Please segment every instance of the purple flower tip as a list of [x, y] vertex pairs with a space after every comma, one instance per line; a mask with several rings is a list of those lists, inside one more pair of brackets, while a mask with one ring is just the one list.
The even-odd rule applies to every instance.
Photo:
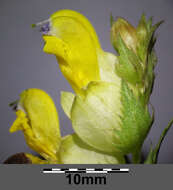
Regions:
[[43, 34], [47, 34], [50, 30], [50, 26], [49, 23], [47, 23], [43, 25], [40, 30]]

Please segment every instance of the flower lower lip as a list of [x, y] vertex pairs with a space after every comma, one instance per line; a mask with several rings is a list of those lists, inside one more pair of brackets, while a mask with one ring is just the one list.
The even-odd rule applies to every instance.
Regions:
[[43, 39], [44, 45], [48, 42], [44, 39], [44, 35], [45, 37], [48, 36], [50, 37], [51, 35], [48, 33], [44, 33], [42, 32]]

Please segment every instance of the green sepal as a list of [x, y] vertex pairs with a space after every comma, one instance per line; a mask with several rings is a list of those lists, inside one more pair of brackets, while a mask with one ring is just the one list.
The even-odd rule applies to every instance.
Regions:
[[[147, 28], [147, 23], [146, 18], [144, 14], [142, 14], [141, 18], [137, 27], [137, 34], [138, 42], [137, 49], [137, 53], [139, 57], [142, 61], [145, 64], [147, 57], [148, 40], [147, 37], [148, 33]], [[149, 25], [148, 23], [148, 27], [150, 24], [151, 26], [151, 18], [149, 23], [150, 23]]]
[[83, 142], [76, 134], [71, 134], [73, 135], [70, 135], [63, 137], [59, 153], [60, 162], [63, 164], [124, 164], [125, 162], [124, 156], [120, 154], [107, 154], [103, 152], [99, 151], [88, 145]]
[[118, 58], [119, 64], [116, 64], [116, 72], [118, 76], [130, 83], [134, 85], [142, 82], [143, 72], [143, 70], [140, 63], [140, 60], [133, 51], [128, 48], [127, 47], [123, 41], [120, 35], [118, 35], [117, 42], [116, 41], [118, 48], [117, 50], [119, 54]]
[[72, 107], [71, 113], [71, 117], [73, 128], [78, 136], [87, 144], [98, 150], [105, 152], [110, 153], [116, 152], [116, 145], [120, 140], [116, 135], [116, 131], [121, 130], [120, 117], [121, 112], [120, 91], [119, 93], [121, 87], [116, 84], [108, 82], [103, 82], [90, 82], [85, 92], [85, 97], [76, 96]]
[[143, 13], [142, 15], [136, 30], [137, 30], [138, 45], [137, 46], [137, 53], [143, 64], [145, 64], [147, 60], [147, 57], [150, 52], [152, 49], [154, 45], [153, 41], [154, 42], [155, 42], [154, 33], [159, 26], [164, 22], [162, 21], [161, 21], [152, 26], [152, 18], [150, 18], [147, 22], [146, 17]]
[[148, 56], [148, 64], [145, 71], [145, 77], [144, 82], [145, 80], [145, 90], [143, 94], [144, 98], [144, 104], [147, 104], [149, 101], [150, 96], [152, 92], [154, 83], [155, 76], [154, 69], [157, 62], [157, 58], [155, 54], [154, 49]]
[[[152, 119], [149, 113], [148, 109], [146, 105], [144, 106], [134, 94], [132, 90], [129, 88], [127, 83], [123, 81], [120, 87], [120, 93], [115, 84], [111, 83], [103, 82], [91, 82], [86, 90], [86, 97], [84, 98], [76, 97], [74, 101], [71, 113], [73, 127], [75, 131], [82, 140], [86, 143], [98, 150], [111, 153], [112, 152], [117, 152], [123, 154], [133, 153], [138, 151], [139, 152], [144, 141], [148, 133], [152, 123]], [[118, 93], [121, 95], [118, 97]]]
[[145, 160], [144, 164], [157, 164], [159, 152], [164, 139], [166, 135], [171, 127], [173, 123], [173, 119], [163, 131], [159, 139], [159, 141], [157, 145], [156, 144], [155, 148], [152, 148], [152, 144], [149, 152], [149, 153], [146, 160]]
[[140, 149], [149, 131], [151, 126], [152, 120], [148, 110], [147, 106], [144, 106], [133, 93], [131, 89], [129, 88], [127, 83], [124, 81], [122, 81], [121, 99], [122, 105], [122, 109], [121, 124], [122, 128], [121, 131], [117, 131], [117, 136], [121, 139], [120, 144], [116, 144], [116, 148], [117, 148], [122, 151], [128, 153], [133, 153], [137, 151], [139, 152]]

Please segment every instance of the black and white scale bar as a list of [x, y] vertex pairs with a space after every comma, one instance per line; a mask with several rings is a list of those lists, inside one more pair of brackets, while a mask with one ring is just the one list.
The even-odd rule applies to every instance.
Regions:
[[98, 173], [102, 174], [113, 173], [129, 173], [129, 168], [46, 168], [48, 169], [43, 169], [43, 173], [60, 173], [58, 174], [63, 173], [88, 173], [93, 174], [97, 173], [98, 175]]

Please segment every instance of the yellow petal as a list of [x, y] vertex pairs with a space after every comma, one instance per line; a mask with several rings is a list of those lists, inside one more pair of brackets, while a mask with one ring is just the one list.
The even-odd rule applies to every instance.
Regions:
[[67, 79], [70, 83], [75, 92], [80, 93], [82, 88], [86, 86], [90, 81], [96, 81], [100, 79], [98, 61], [97, 53], [97, 49], [100, 49], [100, 45], [96, 34], [92, 26], [88, 20], [81, 14], [74, 11], [68, 10], [64, 10], [54, 13], [50, 18], [51, 26], [49, 36], [43, 36], [45, 43], [44, 52], [55, 54], [57, 58], [62, 72]]
[[[66, 10], [61, 10], [56, 12], [51, 15], [51, 19], [56, 21], [57, 17], [65, 18], [65, 17], [70, 19], [70, 18], [75, 21], [82, 25], [88, 32], [91, 37], [91, 39], [92, 39], [95, 46], [95, 47], [100, 48], [100, 44], [96, 33], [93, 27], [87, 18], [83, 15], [78, 12], [72, 10], [64, 9]], [[65, 26], [68, 27], [70, 26]]]
[[29, 89], [24, 91], [23, 91], [20, 96], [20, 100], [18, 106], [18, 111], [16, 112], [17, 118], [14, 122], [10, 130], [10, 132], [14, 132], [18, 130], [22, 130], [24, 134], [27, 143], [30, 147], [31, 148], [42, 155], [45, 159], [54, 161], [58, 160], [56, 155], [58, 150], [59, 150], [60, 142], [61, 139], [60, 134], [58, 114], [56, 110], [55, 106], [51, 98], [44, 91], [37, 89]]

